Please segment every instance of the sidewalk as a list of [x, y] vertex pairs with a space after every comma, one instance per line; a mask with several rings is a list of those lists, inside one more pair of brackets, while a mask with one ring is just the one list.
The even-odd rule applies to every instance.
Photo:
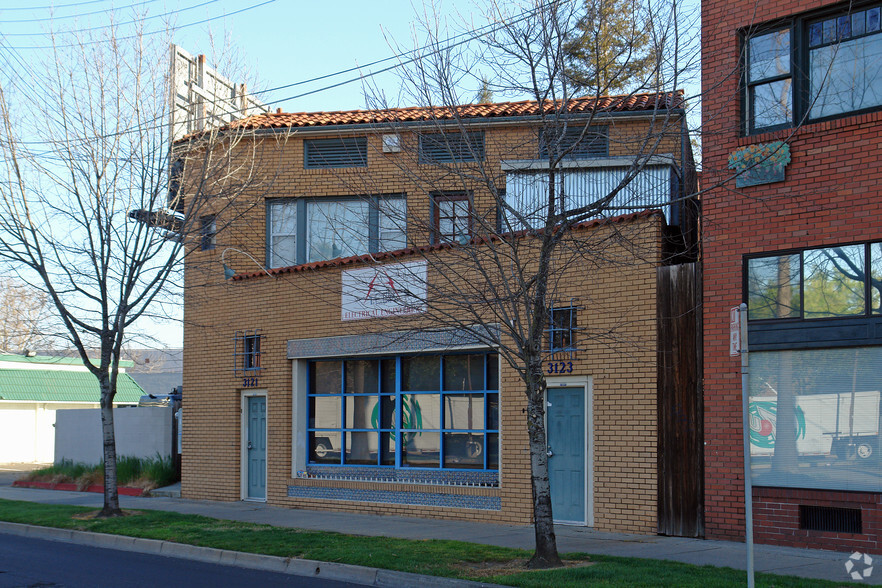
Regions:
[[[533, 528], [527, 527], [343, 513], [287, 509], [256, 502], [213, 502], [164, 497], [145, 498], [120, 496], [122, 508], [164, 510], [230, 520], [370, 536], [384, 536], [414, 539], [449, 539], [518, 548], [533, 549]], [[670, 560], [699, 565], [724, 566], [746, 570], [746, 548], [742, 543], [656, 536], [631, 535], [601, 532], [586, 528], [559, 526], [556, 530], [559, 549], [563, 552], [575, 552]], [[755, 571], [845, 582], [851, 580], [844, 567], [849, 553], [759, 545], [755, 549]], [[0, 486], [0, 498], [51, 504], [67, 504], [101, 508], [103, 495]], [[882, 585], [882, 566], [877, 566], [880, 571], [862, 583], [869, 585]]]

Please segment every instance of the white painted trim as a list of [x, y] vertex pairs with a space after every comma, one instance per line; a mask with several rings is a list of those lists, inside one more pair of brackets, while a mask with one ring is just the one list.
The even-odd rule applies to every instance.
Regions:
[[[248, 414], [247, 399], [251, 397], [267, 397], [267, 391], [264, 389], [241, 389], [240, 412], [240, 499], [244, 501], [262, 502], [266, 502], [266, 496], [262, 499], [248, 497], [248, 465], [247, 450], [248, 428]], [[266, 471], [264, 477], [267, 485], [266, 491], [268, 494], [268, 487], [269, 481]], [[267, 424], [269, 421], [269, 405], [267, 401]], [[267, 469], [268, 471], [269, 452], [267, 449]], [[267, 446], [269, 446], [269, 440], [267, 435]]]
[[307, 425], [307, 393], [309, 360], [293, 360], [291, 364], [292, 368], [292, 404], [291, 425], [292, 435], [291, 458], [291, 477], [296, 479], [298, 471], [305, 471], [307, 462], [307, 446], [308, 440]]
[[[631, 157], [606, 157], [563, 159], [557, 166], [565, 169], [578, 169], [624, 167], [629, 168], [636, 164], [645, 166], [674, 165], [675, 161], [673, 154], [657, 154], [637, 159]], [[500, 162], [502, 171], [535, 171], [548, 170], [548, 159], [530, 159], [528, 160], [504, 160]]]
[[[546, 377], [547, 389], [554, 388], [579, 387], [583, 388], [585, 396], [585, 416], [584, 414], [586, 447], [584, 469], [586, 477], [585, 492], [585, 521], [566, 521], [554, 520], [555, 524], [572, 525], [594, 527], [594, 471], [593, 467], [594, 459], [593, 394], [593, 378], [589, 376], [557, 376], [559, 377]], [[547, 405], [545, 414], [546, 426], [546, 444], [547, 442]]]

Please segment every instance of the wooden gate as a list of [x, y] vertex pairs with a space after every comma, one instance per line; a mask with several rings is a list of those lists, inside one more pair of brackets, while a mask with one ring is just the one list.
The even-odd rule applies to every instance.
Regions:
[[703, 447], [703, 409], [701, 379], [702, 355], [701, 281], [700, 266], [696, 263], [659, 267], [657, 274], [658, 296], [657, 314], [658, 326], [658, 533], [663, 535], [697, 537], [704, 536], [704, 470]]

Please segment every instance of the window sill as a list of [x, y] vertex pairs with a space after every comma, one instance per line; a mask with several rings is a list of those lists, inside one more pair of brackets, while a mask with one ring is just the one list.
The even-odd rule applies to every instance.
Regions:
[[441, 494], [447, 494], [500, 497], [500, 489], [496, 487], [486, 487], [442, 484], [432, 485], [413, 483], [377, 481], [338, 480], [330, 479], [289, 478], [287, 486], [322, 488], [337, 488], [367, 490], [397, 490], [411, 492], [419, 492]]
[[882, 122], [882, 109], [871, 112], [844, 116], [830, 120], [808, 123], [799, 127], [791, 127], [738, 137], [737, 143], [739, 147], [753, 144], [778, 140], [788, 141], [792, 139], [798, 139], [802, 135], [810, 135], [818, 133], [825, 133], [835, 130], [841, 130], [868, 124], [877, 124]]

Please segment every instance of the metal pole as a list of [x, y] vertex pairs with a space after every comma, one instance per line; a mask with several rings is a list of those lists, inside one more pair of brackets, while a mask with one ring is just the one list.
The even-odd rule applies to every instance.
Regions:
[[749, 383], [748, 379], [749, 369], [747, 327], [747, 305], [743, 302], [739, 307], [740, 344], [742, 398], [744, 474], [745, 537], [747, 552], [747, 570], [748, 588], [754, 588], [754, 558], [753, 535], [752, 489], [750, 455], [750, 429], [749, 406]]

